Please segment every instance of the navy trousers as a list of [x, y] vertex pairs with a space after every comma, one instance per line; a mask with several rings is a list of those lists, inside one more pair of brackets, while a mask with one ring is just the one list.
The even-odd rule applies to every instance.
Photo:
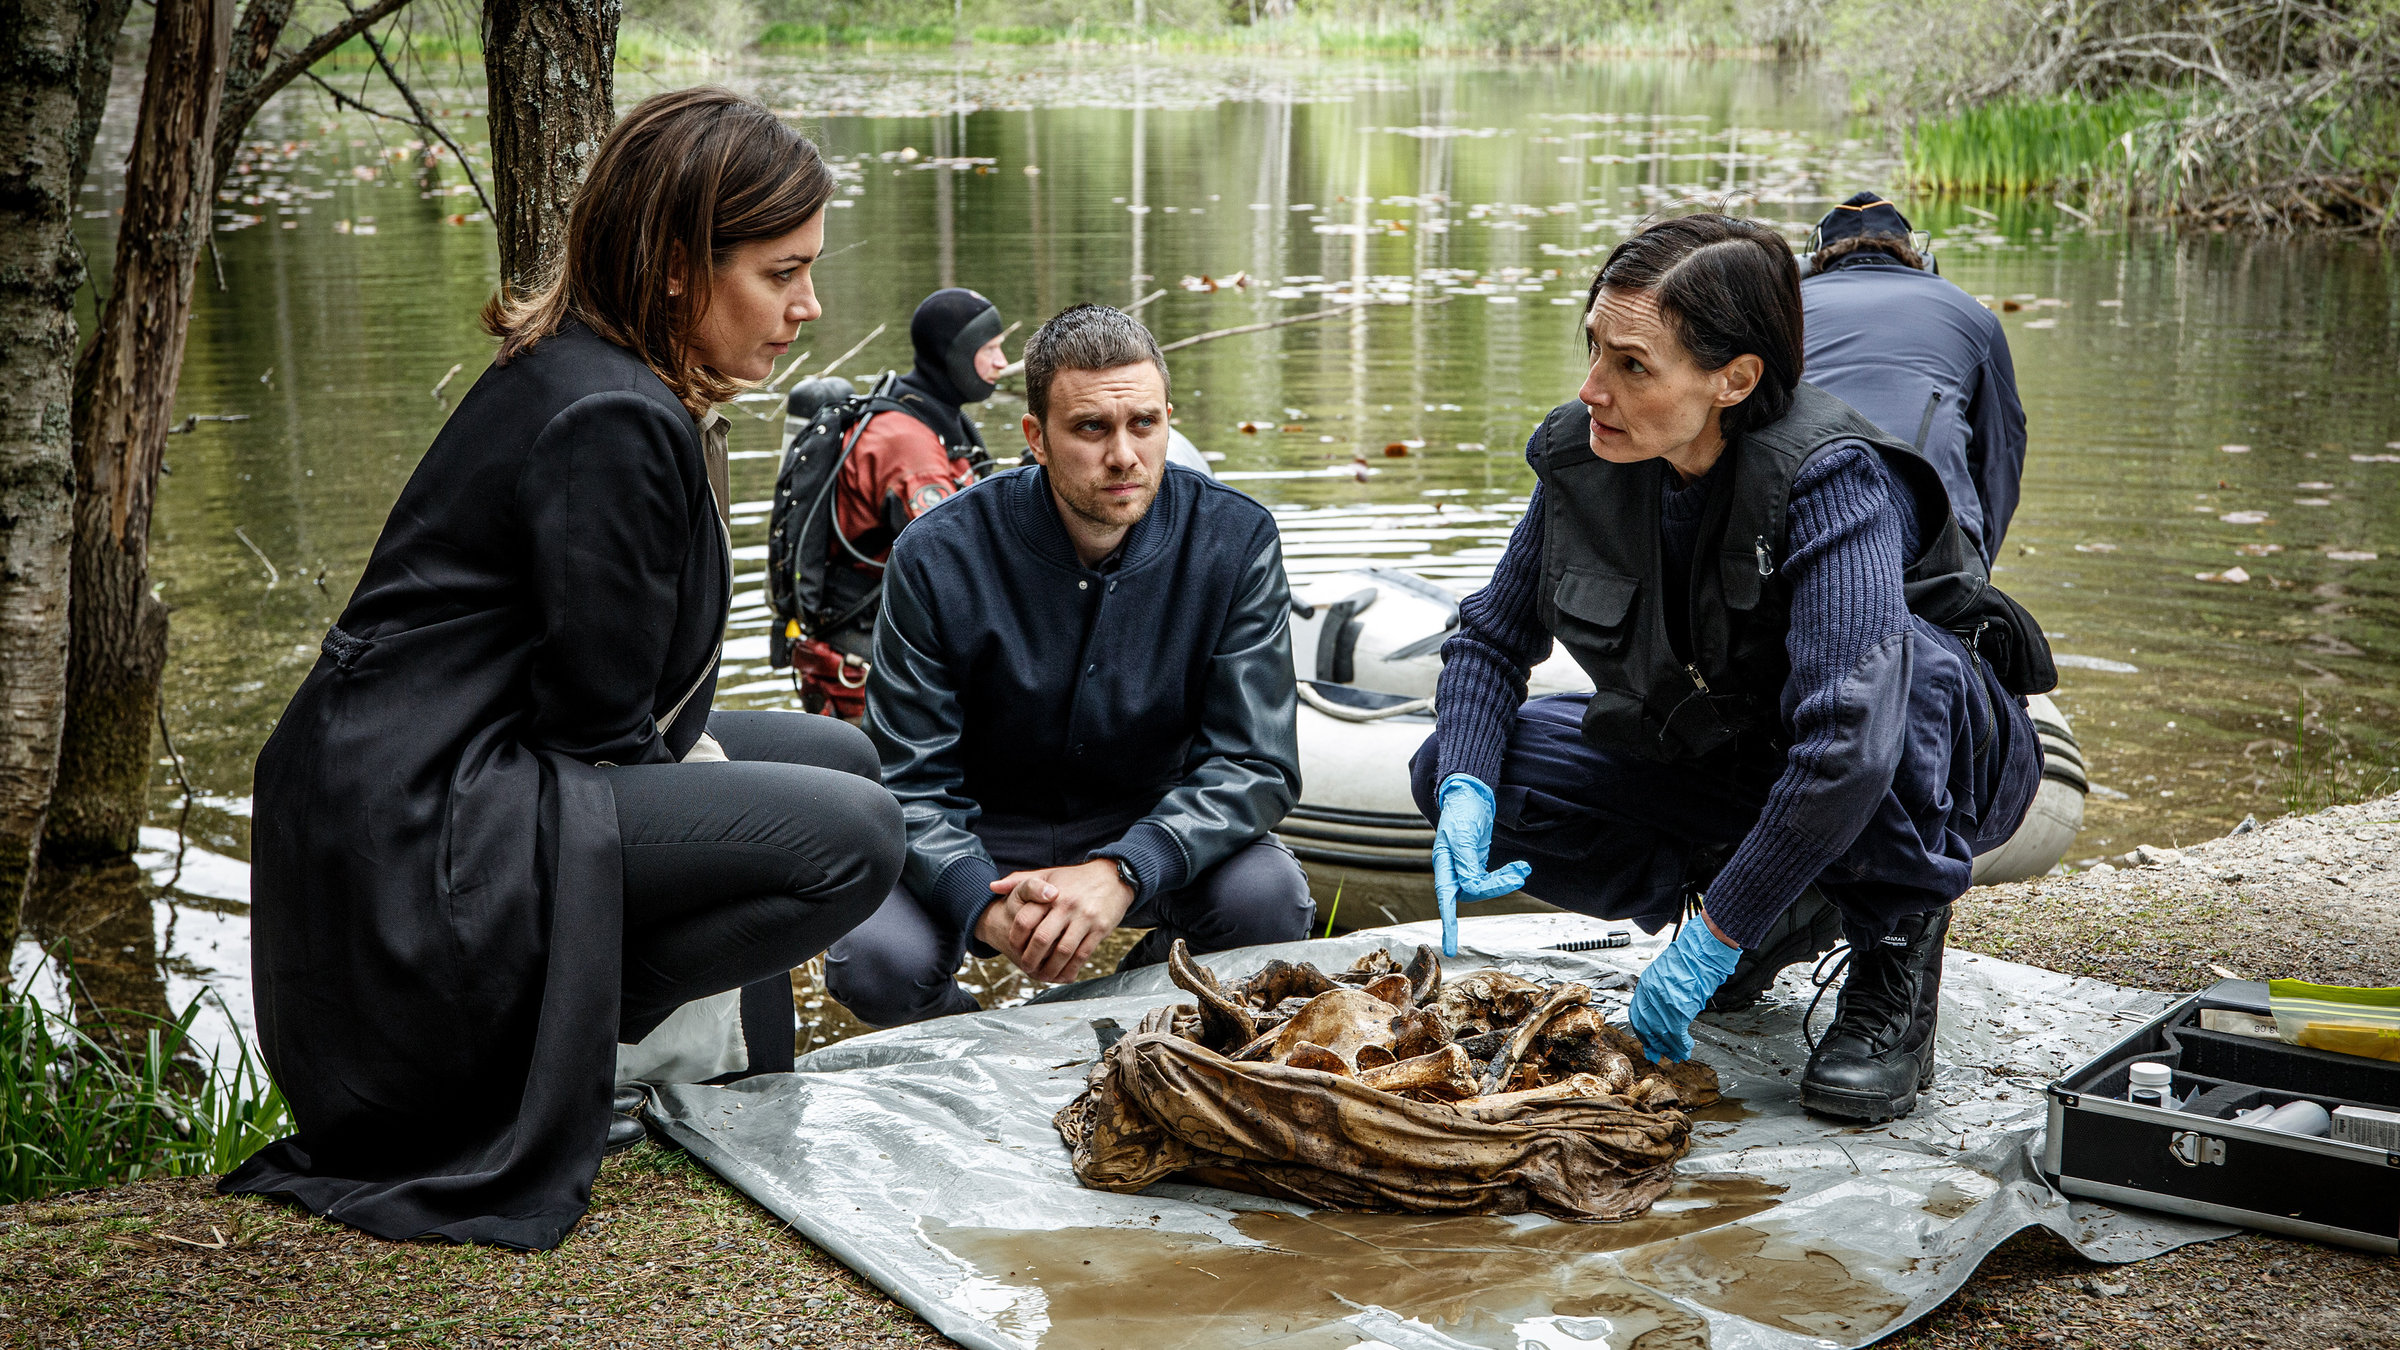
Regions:
[[[1304, 871], [1289, 850], [1270, 835], [1234, 853], [1179, 890], [1154, 896], [1130, 910], [1121, 926], [1153, 929], [1125, 957], [1120, 968], [1160, 963], [1178, 936], [1197, 954], [1250, 945], [1301, 940], [1309, 935], [1316, 914]], [[977, 1010], [980, 1003], [954, 979], [969, 950], [969, 937], [930, 914], [905, 885], [894, 885], [878, 911], [828, 950], [825, 982], [830, 993], [869, 1026], [884, 1027]], [[1065, 824], [986, 814], [971, 826], [1003, 873], [1082, 863], [1095, 849], [1113, 842], [1143, 813], [1118, 818]]]
[[[1580, 726], [1588, 694], [1533, 698], [1517, 714], [1503, 763], [1490, 861], [1495, 866], [1522, 859], [1532, 865], [1524, 892], [1563, 909], [1658, 930], [1678, 918], [1686, 883], [1702, 885], [1756, 823], [1772, 780], [1746, 782], [1593, 745]], [[1867, 827], [1814, 881], [1841, 913], [1854, 941], [1880, 938], [1905, 916], [1938, 908], [1965, 892], [1974, 854], [1996, 848], [2014, 832], [2039, 785], [2043, 756], [2023, 704], [1984, 675], [1984, 690], [1911, 689], [1909, 742], [1901, 770]], [[1411, 764], [1413, 795], [1429, 821], [1438, 816], [1438, 735], [1422, 745]], [[1921, 673], [1941, 663], [1919, 662]]]

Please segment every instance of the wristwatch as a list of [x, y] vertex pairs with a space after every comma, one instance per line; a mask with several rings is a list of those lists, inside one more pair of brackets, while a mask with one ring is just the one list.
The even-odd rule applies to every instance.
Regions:
[[1117, 874], [1138, 899], [1141, 888], [1138, 877], [1128, 861], [1122, 858], [1114, 858]]

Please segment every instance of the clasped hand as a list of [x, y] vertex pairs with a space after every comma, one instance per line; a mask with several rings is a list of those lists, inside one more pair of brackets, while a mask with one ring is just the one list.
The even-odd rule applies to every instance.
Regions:
[[1100, 857], [1078, 865], [1013, 872], [990, 884], [998, 900], [986, 907], [976, 926], [976, 937], [1002, 953], [1029, 976], [1051, 984], [1073, 979], [1101, 940], [1118, 926], [1136, 899], [1135, 892], [1120, 875], [1114, 858]]

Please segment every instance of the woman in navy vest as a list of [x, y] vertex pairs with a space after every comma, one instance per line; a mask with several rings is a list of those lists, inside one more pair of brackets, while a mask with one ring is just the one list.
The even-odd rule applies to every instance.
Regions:
[[[1583, 320], [1591, 370], [1576, 399], [1547, 417], [1526, 448], [1540, 483], [1489, 585], [1464, 601], [1437, 692], [1438, 727], [1413, 764], [1417, 801], [1437, 826], [1433, 863], [1450, 946], [1456, 904], [1523, 889], [1555, 905], [1656, 930], [1682, 917], [1676, 938], [1644, 974], [1632, 1007], [1634, 1027], [1657, 1058], [1689, 1058], [1694, 1016], [1752, 1002], [1785, 966], [1849, 940], [1848, 974], [1833, 1025], [1812, 1053], [1800, 1089], [1810, 1110], [1863, 1121], [1904, 1116], [1932, 1078], [1941, 953], [1951, 902], [1968, 887], [1973, 855], [2009, 837], [2039, 784], [2040, 750], [2022, 705], [1959, 639], [1919, 614], [1982, 591], [1985, 577], [1930, 467], [1845, 405], [1802, 381], [1802, 308], [1795, 259], [1779, 235], [1751, 221], [1701, 214], [1663, 222], [1620, 244], [1594, 279]], [[1525, 700], [1527, 674], [1559, 642], [1593, 678], [1595, 693]]]

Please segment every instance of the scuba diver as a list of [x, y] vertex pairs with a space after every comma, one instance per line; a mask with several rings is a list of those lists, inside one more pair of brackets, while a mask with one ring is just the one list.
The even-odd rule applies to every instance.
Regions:
[[1827, 213], [1816, 227], [1801, 292], [1805, 321], [1805, 366], [1810, 382], [1833, 394], [1930, 461], [1940, 474], [1961, 527], [1987, 563], [1995, 562], [2019, 496], [2026, 450], [2026, 426], [2007, 341], [1998, 316], [1937, 274], [1927, 238], [1916, 234], [1897, 208], [1873, 192], [1860, 192]]
[[944, 288], [927, 297], [916, 309], [909, 326], [915, 360], [911, 371], [880, 384], [852, 447], [837, 473], [823, 596], [830, 621], [816, 626], [790, 650], [805, 707], [856, 722], [864, 713], [865, 686], [886, 559], [892, 542], [911, 521], [993, 469], [980, 431], [963, 406], [987, 400], [1005, 363], [1000, 314], [990, 300], [967, 288]]
[[[1661, 222], [1618, 245], [1592, 283], [1583, 319], [1591, 369], [1577, 397], [1550, 413], [1526, 447], [1539, 484], [1488, 586], [1463, 600], [1436, 693], [1437, 728], [1411, 765], [1416, 802], [1436, 827], [1432, 859], [1448, 949], [1455, 947], [1455, 905], [1524, 889], [1564, 909], [1679, 931], [1639, 980], [1630, 1020], [1655, 1058], [1689, 1058], [1692, 1020], [1728, 984], [1763, 988], [1793, 953], [1777, 926], [1812, 887], [1829, 901], [1851, 946], [1835, 1017], [1800, 1079], [1803, 1106], [1826, 1115], [1874, 1122], [1908, 1114], [1932, 1077], [1943, 944], [1953, 900], [1968, 888], [1973, 857], [2015, 831], [2041, 779], [2042, 753], [2021, 698], [2048, 670], [2038, 625], [1995, 589], [1926, 462], [1832, 395], [1802, 381], [1802, 289], [1792, 251], [1773, 230], [1753, 222], [1705, 213]], [[1596, 692], [1526, 699], [1527, 674], [1561, 642], [1592, 679]]]

